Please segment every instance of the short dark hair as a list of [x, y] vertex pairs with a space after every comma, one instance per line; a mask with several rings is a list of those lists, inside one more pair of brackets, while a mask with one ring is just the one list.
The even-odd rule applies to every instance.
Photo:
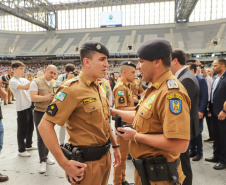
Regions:
[[82, 63], [83, 66], [83, 59], [85, 58], [92, 59], [93, 55], [95, 51], [85, 48], [82, 48], [80, 51], [80, 59]]
[[75, 69], [75, 65], [70, 63], [68, 63], [67, 65], [66, 63], [65, 70], [67, 72], [73, 72]]
[[224, 58], [220, 58], [216, 60], [220, 63], [220, 64], [225, 66], [226, 68], [226, 60]]
[[12, 63], [12, 68], [25, 67], [24, 63], [23, 63], [19, 61], [16, 61]]
[[162, 62], [165, 67], [170, 67], [171, 65], [171, 59], [172, 61], [171, 53], [169, 56], [161, 58]]
[[191, 71], [193, 69], [196, 74], [197, 68], [198, 67], [197, 64], [190, 62], [186, 64], [190, 66], [191, 67], [189, 67]]
[[185, 65], [186, 64], [186, 60], [185, 53], [183, 50], [174, 50], [172, 54], [172, 59], [173, 61], [176, 57], [178, 61], [181, 65]]

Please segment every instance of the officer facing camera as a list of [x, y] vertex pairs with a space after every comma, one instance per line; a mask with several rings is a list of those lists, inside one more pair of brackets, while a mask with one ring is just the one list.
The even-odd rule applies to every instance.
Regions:
[[[66, 172], [69, 182], [85, 185], [107, 185], [111, 167], [111, 156], [109, 151], [110, 143], [112, 144], [115, 161], [113, 163], [113, 167], [119, 166], [121, 159], [119, 148], [113, 134], [109, 123], [110, 113], [109, 101], [99, 79], [103, 78], [106, 75], [109, 65], [107, 60], [109, 56], [109, 51], [102, 43], [94, 41], [87, 41], [81, 46], [80, 55], [82, 63], [82, 70], [78, 77], [72, 79], [67, 81], [58, 89], [55, 97], [52, 102], [48, 107], [38, 127], [41, 136], [46, 145], [60, 165]], [[61, 126], [65, 125], [66, 121], [68, 136], [68, 140], [71, 146], [65, 152], [65, 146], [63, 152], [58, 143], [56, 134], [54, 128], [56, 124]]]
[[[188, 147], [190, 136], [190, 100], [186, 90], [171, 72], [170, 68], [171, 64], [171, 57], [172, 49], [170, 44], [167, 40], [160, 38], [151, 39], [141, 45], [137, 53], [139, 60], [137, 68], [142, 74], [142, 80], [150, 83], [149, 87], [144, 93], [136, 108], [136, 111], [125, 111], [114, 109], [111, 112], [112, 116], [119, 114], [124, 122], [133, 123], [133, 129], [117, 128], [117, 135], [129, 141], [129, 151], [133, 158], [134, 158], [135, 172], [134, 180], [136, 185], [148, 185], [152, 184], [165, 185], [177, 185], [182, 184], [185, 178], [181, 167], [180, 158], [180, 154], [186, 151]], [[118, 131], [125, 132], [122, 134]]]

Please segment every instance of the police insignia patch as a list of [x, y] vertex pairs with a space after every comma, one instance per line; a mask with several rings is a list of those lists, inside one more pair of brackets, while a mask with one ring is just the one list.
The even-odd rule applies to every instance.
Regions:
[[101, 49], [101, 45], [98, 44], [96, 47], [99, 51]]
[[56, 104], [54, 103], [55, 104], [50, 104], [47, 109], [46, 112], [49, 116], [55, 116], [56, 112], [57, 114], [58, 109]]
[[171, 100], [170, 101], [170, 108], [171, 112], [175, 114], [179, 114], [182, 110], [182, 101], [178, 99], [173, 99]]
[[56, 99], [60, 101], [63, 102], [65, 98], [67, 95], [67, 94], [63, 92], [61, 92], [57, 93], [57, 95], [55, 96], [55, 100]]
[[145, 105], [145, 109], [146, 108], [150, 110], [151, 109], [151, 105], [148, 103], [146, 103]]
[[110, 89], [109, 85], [109, 81], [105, 81], [104, 83], [104, 87], [105, 91], [109, 91], [109, 87]]
[[124, 94], [124, 91], [118, 91], [118, 96], [124, 96], [125, 92]]
[[120, 104], [121, 103], [125, 103], [125, 98], [121, 96], [118, 100]]
[[167, 80], [167, 82], [168, 90], [173, 89], [179, 89], [179, 87], [177, 83], [174, 79], [171, 79]]
[[149, 104], [154, 100], [156, 95], [155, 94], [148, 100], [148, 104]]
[[83, 102], [85, 105], [89, 103], [97, 101], [97, 99], [95, 98], [90, 98], [83, 100]]

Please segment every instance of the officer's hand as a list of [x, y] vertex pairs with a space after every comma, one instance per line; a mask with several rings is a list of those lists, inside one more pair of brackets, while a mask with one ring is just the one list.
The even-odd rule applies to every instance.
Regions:
[[113, 163], [113, 167], [115, 168], [119, 166], [121, 163], [121, 154], [119, 148], [114, 148], [113, 150], [113, 154], [115, 159]]
[[74, 72], [70, 72], [68, 75], [67, 79], [71, 79], [75, 77], [73, 73]]
[[[121, 127], [117, 127], [119, 128], [116, 130], [117, 135], [122, 137], [126, 140], [129, 140], [134, 141], [134, 135], [135, 135], [137, 131], [129, 127], [123, 127], [125, 128]], [[119, 132], [117, 131], [121, 131], [125, 133], [123, 134], [122, 134]]]
[[48, 100], [53, 100], [54, 96], [55, 96], [54, 93], [52, 93], [48, 95], [47, 94]]
[[133, 97], [133, 99], [134, 103], [138, 103], [139, 101], [137, 97]]
[[198, 112], [199, 118], [199, 119], [203, 119], [204, 114], [202, 112]]
[[1, 78], [0, 81], [0, 88], [3, 84], [3, 82]]
[[65, 172], [69, 175], [70, 181], [73, 183], [77, 183], [74, 181], [81, 181], [83, 179], [85, 168], [88, 166], [84, 163], [81, 163], [77, 161], [71, 160], [69, 162], [69, 167], [68, 165], [66, 169], [65, 170]]
[[226, 116], [226, 113], [222, 111], [221, 111], [218, 116], [218, 119], [221, 120], [225, 120]]

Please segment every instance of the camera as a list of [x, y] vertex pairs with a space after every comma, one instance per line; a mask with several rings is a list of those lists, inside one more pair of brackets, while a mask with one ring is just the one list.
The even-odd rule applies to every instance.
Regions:
[[78, 76], [78, 73], [74, 71], [74, 72], [71, 73], [74, 74], [75, 77]]
[[4, 82], [11, 80], [10, 79], [10, 75], [6, 74], [8, 75], [4, 75], [0, 76], [0, 79]]
[[201, 69], [204, 69], [204, 65], [201, 65]]

